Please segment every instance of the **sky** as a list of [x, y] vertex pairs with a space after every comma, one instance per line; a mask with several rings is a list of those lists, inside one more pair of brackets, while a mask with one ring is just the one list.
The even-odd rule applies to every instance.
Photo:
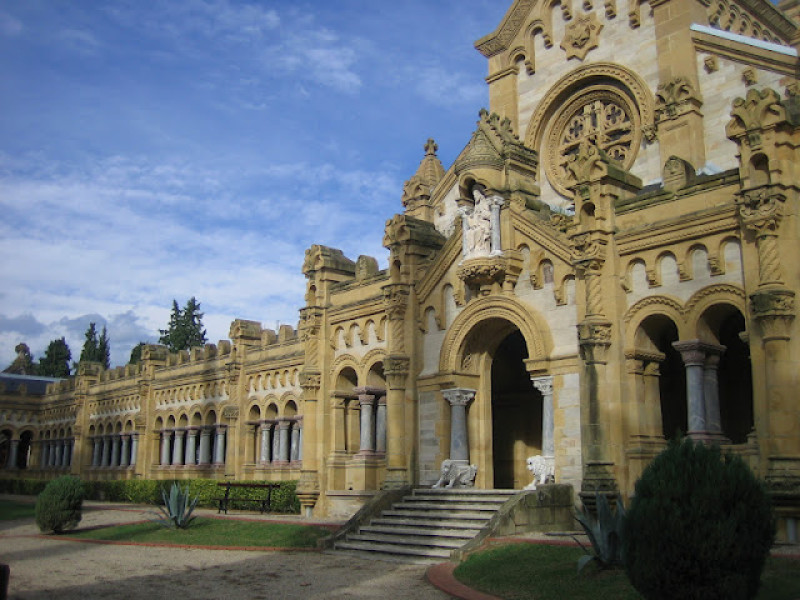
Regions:
[[469, 141], [481, 107], [488, 106], [487, 63], [472, 44], [498, 27], [511, 0], [290, 0], [94, 0], [90, 1], [14, 0], [0, 3], [0, 370], [12, 362], [16, 344], [25, 341], [38, 361], [50, 341], [64, 336], [77, 361], [89, 322], [109, 328], [112, 366], [124, 365], [138, 341], [155, 343], [168, 322], [173, 299], [183, 306], [192, 295], [200, 301], [209, 342], [226, 339], [234, 318], [254, 320], [271, 329], [282, 323], [296, 326], [306, 284], [301, 269], [305, 249], [316, 243], [342, 249], [352, 260], [363, 254], [374, 256], [384, 268], [388, 254], [382, 244], [385, 221], [401, 211], [402, 185], [417, 170], [427, 138], [434, 137], [446, 168]]

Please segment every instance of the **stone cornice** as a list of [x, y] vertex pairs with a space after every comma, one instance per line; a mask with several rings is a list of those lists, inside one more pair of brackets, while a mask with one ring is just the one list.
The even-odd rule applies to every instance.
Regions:
[[331, 326], [346, 321], [383, 314], [385, 310], [383, 299], [383, 294], [379, 289], [379, 294], [362, 300], [357, 302], [338, 307], [333, 307], [328, 310], [328, 319]]
[[775, 33], [788, 42], [796, 35], [797, 27], [788, 17], [771, 2], [767, 0], [737, 0], [736, 3], [743, 7], [752, 14], [758, 17], [771, 27]]
[[545, 224], [519, 216], [515, 216], [514, 223], [514, 228], [520, 233], [529, 238], [538, 245], [546, 250], [552, 255], [560, 259], [566, 264], [571, 264], [572, 259], [571, 254], [570, 243], [559, 232]]
[[656, 222], [617, 234], [616, 239], [620, 256], [630, 255], [643, 251], [728, 231], [739, 233], [739, 224], [737, 218], [737, 208], [733, 204], [684, 215], [674, 220]]
[[482, 38], [475, 42], [475, 48], [484, 56], [488, 58], [497, 54], [507, 49], [522, 27], [535, 3], [535, 0], [516, 0], [504, 17], [502, 22], [494, 32]]
[[796, 77], [800, 74], [800, 62], [797, 57], [772, 51], [768, 49], [751, 44], [735, 41], [701, 31], [692, 31], [692, 39], [697, 51], [711, 53], [727, 60], [760, 68], [765, 70]]

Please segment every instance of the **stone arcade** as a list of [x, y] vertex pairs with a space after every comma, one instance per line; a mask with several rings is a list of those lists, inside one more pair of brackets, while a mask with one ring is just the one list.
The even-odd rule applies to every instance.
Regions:
[[249, 480], [295, 480], [307, 514], [349, 516], [380, 489], [455, 484], [521, 490], [532, 482], [527, 459], [538, 455], [539, 469], [584, 495], [599, 491], [630, 493], [640, 472], [678, 431], [741, 455], [774, 493], [781, 537], [797, 539], [796, 520], [800, 515], [800, 330], [794, 298], [800, 289], [800, 123], [797, 0], [786, 0], [777, 8], [767, 0], [515, 0], [496, 30], [475, 44], [488, 61], [489, 110], [481, 112], [473, 135], [452, 166], [445, 170], [429, 140], [421, 164], [402, 190], [403, 211], [386, 223], [387, 271], [371, 257], [346, 258], [339, 250], [321, 246], [308, 248], [303, 268], [308, 286], [298, 328], [264, 329], [256, 322], [236, 320], [227, 341], [171, 356], [160, 346], [145, 347], [141, 364], [108, 371], [83, 363], [74, 379], [49, 384], [45, 394], [8, 384], [0, 397], [0, 427], [6, 475], [47, 478], [66, 471], [88, 479], [213, 477]]

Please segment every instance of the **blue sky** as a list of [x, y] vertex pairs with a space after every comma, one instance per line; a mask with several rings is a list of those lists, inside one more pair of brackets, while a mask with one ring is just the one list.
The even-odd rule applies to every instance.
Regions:
[[89, 321], [107, 325], [112, 344], [112, 365], [123, 365], [137, 341], [157, 341], [158, 329], [165, 327], [173, 298], [182, 304], [193, 295], [201, 302], [210, 342], [226, 338], [233, 318], [253, 319], [273, 328], [278, 322], [296, 325], [305, 283], [300, 270], [305, 249], [315, 242], [340, 248], [349, 256], [373, 255], [385, 266], [386, 253], [381, 244], [385, 220], [401, 210], [402, 183], [417, 169], [427, 137], [435, 137], [446, 168], [468, 141], [481, 107], [488, 105], [485, 59], [473, 48], [473, 42], [496, 28], [511, 3], [494, 0], [330, 0], [321, 2], [208, 0], [99, 0], [75, 2], [17, 0], [0, 4], [0, 209], [0, 370], [12, 361], [16, 343], [25, 340], [38, 360], [50, 340], [65, 336], [77, 361]]

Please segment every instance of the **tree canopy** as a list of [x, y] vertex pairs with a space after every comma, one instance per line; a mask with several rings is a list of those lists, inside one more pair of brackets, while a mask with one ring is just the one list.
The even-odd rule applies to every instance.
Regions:
[[70, 361], [72, 357], [71, 352], [64, 337], [51, 341], [48, 346], [43, 357], [39, 363], [38, 374], [43, 376], [64, 378], [70, 376]]
[[3, 371], [5, 373], [21, 375], [33, 375], [37, 374], [37, 368], [35, 364], [29, 348], [26, 343], [20, 343], [14, 348], [17, 355], [13, 362]]
[[173, 305], [168, 326], [166, 330], [160, 330], [160, 336], [159, 343], [166, 345], [170, 352], [176, 352], [205, 344], [207, 340], [206, 333], [202, 323], [203, 314], [200, 310], [200, 304], [194, 296], [187, 301], [184, 309], [180, 308], [176, 300], [173, 300]]
[[146, 344], [145, 342], [140, 342], [131, 350], [130, 357], [128, 363], [132, 365], [137, 364], [141, 361], [142, 352], [143, 348]]
[[110, 367], [110, 344], [105, 325], [98, 339], [95, 322], [91, 322], [85, 333], [85, 340], [80, 357], [80, 362], [90, 361], [100, 363], [107, 369]]

